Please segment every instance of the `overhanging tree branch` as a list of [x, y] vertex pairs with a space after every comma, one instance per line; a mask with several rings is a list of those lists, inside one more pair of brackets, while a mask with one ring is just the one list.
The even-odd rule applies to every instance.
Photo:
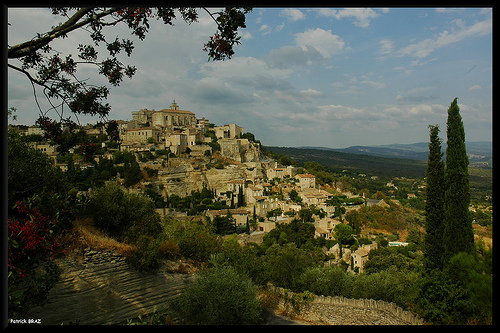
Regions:
[[42, 37], [10, 47], [8, 50], [8, 58], [18, 58], [29, 55], [47, 45], [55, 39], [65, 35], [70, 32], [89, 24], [92, 22], [96, 22], [101, 18], [109, 15], [119, 10], [118, 8], [113, 8], [94, 15], [80, 22], [77, 21], [94, 10], [91, 8], [82, 8], [67, 21], [46, 34]]
[[[196, 8], [138, 7], [116, 8], [71, 8], [59, 7], [52, 9], [52, 13], [63, 17], [64, 22], [45, 33], [37, 33], [33, 39], [13, 46], [8, 46], [8, 58], [13, 61], [18, 60], [19, 64], [12, 62], [8, 64], [8, 68], [18, 71], [26, 76], [33, 88], [35, 101], [43, 118], [50, 111], [55, 110], [62, 119], [63, 113], [62, 109], [66, 104], [73, 114], [97, 115], [105, 120], [112, 106], [105, 102], [110, 92], [106, 85], [94, 86], [76, 78], [77, 65], [81, 63], [95, 64], [98, 68], [98, 74], [104, 76], [111, 85], [119, 86], [125, 76], [132, 78], [136, 72], [135, 66], [124, 65], [116, 57], [123, 50], [129, 57], [135, 47], [130, 39], [119, 39], [118, 35], [113, 41], [108, 41], [102, 32], [103, 27], [116, 25], [120, 23], [127, 25], [132, 34], [143, 40], [148, 32], [150, 19], [162, 20], [164, 24], [171, 25], [178, 12], [186, 23], [190, 24], [197, 21], [198, 13]], [[203, 8], [217, 24], [217, 31], [204, 48], [208, 53], [209, 59], [218, 60], [230, 59], [234, 53], [233, 46], [239, 44], [238, 28], [245, 27], [245, 14], [252, 10], [249, 8], [239, 8], [229, 7], [222, 11], [213, 13]], [[64, 56], [50, 47], [51, 42], [58, 38], [63, 38], [76, 29], [82, 29], [88, 33], [92, 41], [86, 45], [80, 44], [76, 47], [78, 59], [82, 61], [76, 61], [71, 54]], [[46, 112], [42, 111], [36, 95], [35, 86], [43, 87], [43, 92], [51, 106]], [[101, 51], [97, 49], [100, 43], [104, 43], [105, 48], [110, 56], [98, 59]], [[52, 101], [53, 98], [62, 100], [61, 103]]]

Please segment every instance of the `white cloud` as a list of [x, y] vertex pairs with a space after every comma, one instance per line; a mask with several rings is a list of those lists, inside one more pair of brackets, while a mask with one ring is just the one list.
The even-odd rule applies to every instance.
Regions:
[[314, 29], [316, 30], [309, 29], [302, 33], [295, 34], [295, 40], [297, 45], [302, 47], [305, 51], [309, 45], [314, 48], [325, 58], [329, 58], [334, 55], [339, 54], [343, 50], [349, 47], [345, 48], [345, 42], [337, 35], [332, 34], [332, 30], [324, 30], [320, 28]]
[[300, 20], [305, 19], [305, 14], [301, 11], [297, 9], [293, 8], [285, 8], [287, 9], [283, 9], [280, 13], [280, 16], [284, 16], [288, 18], [288, 20], [294, 22]]
[[[318, 13], [322, 16], [333, 17], [339, 20], [343, 18], [355, 18], [354, 24], [359, 27], [364, 28], [368, 28], [370, 23], [370, 19], [374, 18], [380, 15], [373, 10], [369, 8], [347, 8], [339, 10], [332, 9], [326, 8], [321, 8]], [[388, 10], [383, 10], [384, 14]]]
[[383, 89], [386, 85], [386, 84], [382, 82], [377, 82], [368, 80], [364, 80], [359, 83], [364, 84], [366, 84], [376, 89]]
[[305, 90], [301, 90], [300, 89], [299, 94], [305, 97], [314, 98], [324, 97], [324, 93], [320, 91], [309, 88], [309, 89]]
[[384, 54], [382, 55], [390, 54], [393, 50], [393, 41], [386, 39], [384, 39], [380, 41], [380, 45], [379, 54]]
[[267, 25], [265, 24], [263, 25], [259, 28], [260, 33], [261, 31], [262, 33], [262, 35], [267, 35], [271, 33], [272, 31], [272, 29]]
[[251, 57], [237, 57], [221, 62], [216, 62], [206, 63], [201, 67], [200, 72], [205, 75], [213, 77], [224, 78], [236, 77], [241, 78], [245, 78], [254, 77], [259, 74], [272, 75], [270, 76], [283, 78], [287, 77], [292, 73], [292, 69], [269, 68], [263, 60]]
[[468, 90], [469, 92], [483, 89], [478, 85], [475, 85], [471, 86]]
[[472, 38], [486, 35], [492, 33], [492, 21], [491, 17], [487, 19], [476, 23], [471, 26], [462, 28], [458, 23], [457, 26], [462, 29], [451, 33], [446, 30], [433, 38], [428, 38], [415, 44], [411, 44], [398, 51], [400, 55], [409, 55], [421, 59], [428, 56], [437, 49], [456, 43], [468, 38]]
[[252, 39], [253, 37], [251, 33], [247, 31], [245, 31], [241, 34], [243, 40], [244, 39]]

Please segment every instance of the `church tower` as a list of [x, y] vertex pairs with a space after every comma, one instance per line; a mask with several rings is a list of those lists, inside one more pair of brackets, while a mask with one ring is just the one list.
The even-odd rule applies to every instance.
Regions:
[[179, 110], [179, 106], [178, 105], [175, 101], [174, 99], [173, 102], [170, 107], [171, 110]]

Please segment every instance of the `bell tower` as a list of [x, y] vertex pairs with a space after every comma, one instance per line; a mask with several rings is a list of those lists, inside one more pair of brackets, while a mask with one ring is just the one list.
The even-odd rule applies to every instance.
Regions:
[[173, 102], [170, 107], [171, 110], [179, 110], [179, 106], [178, 105], [175, 101], [174, 99]]

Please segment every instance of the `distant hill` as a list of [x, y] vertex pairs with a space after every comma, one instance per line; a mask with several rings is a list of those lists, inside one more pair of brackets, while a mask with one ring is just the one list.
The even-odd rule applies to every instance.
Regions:
[[405, 158], [385, 157], [357, 153], [357, 154], [326, 148], [301, 148], [279, 147], [270, 147], [266, 146], [266, 150], [275, 152], [287, 156], [299, 164], [310, 161], [314, 161], [328, 168], [330, 171], [340, 173], [344, 170], [359, 173], [364, 173], [368, 175], [375, 175], [385, 177], [424, 177], [426, 170], [426, 161]]
[[[348, 153], [369, 155], [383, 157], [412, 159], [426, 161], [428, 156], [428, 142], [418, 142], [420, 143], [408, 144], [396, 144], [372, 146], [352, 146], [347, 148], [339, 149], [320, 147], [301, 147], [299, 148], [312, 149], [318, 149]], [[467, 152], [469, 156], [470, 163], [488, 163], [489, 166], [492, 166], [492, 142], [480, 141], [482, 142], [466, 142]], [[443, 142], [442, 149], [445, 154], [446, 149], [446, 142]]]

